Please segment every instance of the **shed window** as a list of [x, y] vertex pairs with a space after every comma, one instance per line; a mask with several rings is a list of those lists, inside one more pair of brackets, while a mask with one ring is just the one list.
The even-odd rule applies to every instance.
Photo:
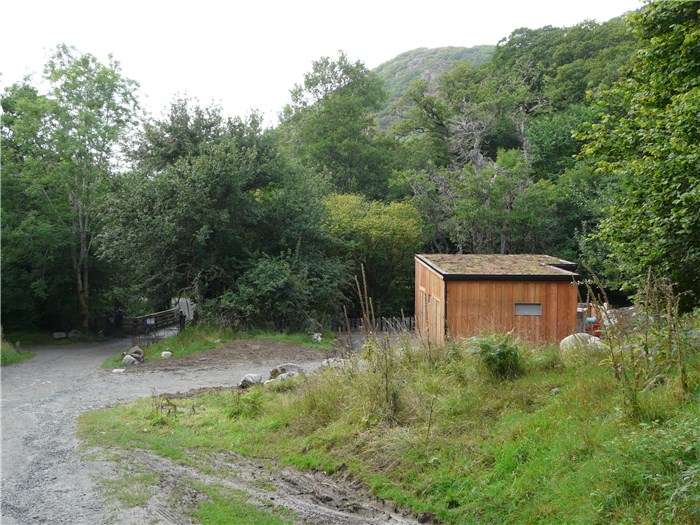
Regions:
[[542, 305], [539, 303], [515, 303], [515, 315], [520, 316], [542, 316]]

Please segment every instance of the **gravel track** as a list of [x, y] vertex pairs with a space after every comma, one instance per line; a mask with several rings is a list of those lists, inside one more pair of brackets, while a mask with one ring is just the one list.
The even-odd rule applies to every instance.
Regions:
[[[166, 365], [159, 363], [141, 365], [121, 374], [98, 368], [104, 359], [128, 348], [128, 340], [113, 340], [98, 344], [85, 343], [68, 346], [30, 348], [37, 355], [34, 359], [1, 369], [2, 495], [0, 522], [4, 525], [49, 523], [60, 524], [157, 523], [189, 523], [190, 519], [158, 504], [151, 514], [115, 512], [113, 502], [106, 501], [98, 489], [99, 480], [113, 475], [114, 467], [107, 462], [81, 458], [76, 430], [76, 418], [84, 412], [151, 395], [154, 388], [160, 393], [186, 392], [198, 388], [234, 386], [245, 373], [268, 374], [271, 367], [282, 362], [295, 362], [310, 370], [320, 366], [324, 352], [292, 345], [261, 341], [232, 343], [220, 352], [221, 360], [199, 354], [172, 360]], [[311, 523], [413, 523], [371, 504], [367, 505], [366, 496], [349, 488], [343, 491], [331, 481], [285, 470], [284, 479], [293, 481], [275, 485], [280, 503], [297, 512]], [[227, 460], [230, 469], [253, 472], [263, 467], [233, 456]], [[169, 473], [180, 468], [160, 458], [152, 457], [146, 464], [163, 466], [157, 471], [167, 480]], [[308, 501], [294, 504], [294, 486], [304, 485]], [[329, 491], [342, 491], [343, 510], [339, 508], [338, 498], [325, 494]], [[359, 503], [348, 506], [345, 502], [356, 498]], [[237, 487], [236, 478], [225, 481]], [[250, 492], [253, 501], [261, 495]], [[326, 496], [313, 500], [316, 493]], [[245, 483], [237, 483], [245, 490]], [[356, 507], [362, 512], [351, 512]], [[143, 453], [140, 462], [147, 458]]]

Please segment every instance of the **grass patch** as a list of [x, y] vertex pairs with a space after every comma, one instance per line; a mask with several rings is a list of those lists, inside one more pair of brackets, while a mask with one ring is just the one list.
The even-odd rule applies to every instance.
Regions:
[[244, 339], [263, 339], [295, 344], [315, 348], [330, 350], [333, 348], [336, 335], [331, 331], [322, 333], [323, 338], [322, 342], [318, 343], [313, 340], [309, 334], [303, 333], [282, 333], [265, 330], [255, 330], [248, 332], [240, 332], [237, 338]]
[[207, 495], [209, 500], [197, 502], [197, 509], [191, 512], [191, 515], [204, 525], [283, 525], [296, 522], [295, 517], [288, 509], [271, 507], [269, 511], [261, 509], [247, 501], [245, 492], [219, 486], [213, 486], [200, 483], [194, 483], [193, 488]]
[[[190, 354], [222, 347], [227, 342], [237, 337], [232, 330], [213, 325], [200, 324], [190, 326], [176, 335], [143, 348], [145, 362], [162, 359], [161, 355], [162, 351], [169, 351], [173, 353], [173, 357], [182, 357]], [[121, 354], [117, 354], [105, 360], [102, 364], [101, 368], [110, 368], [123, 367]]]
[[188, 410], [193, 400], [173, 400], [183, 408], [169, 417], [154, 417], [154, 403], [146, 399], [110, 410], [88, 413], [79, 419], [81, 437], [91, 445], [141, 447], [181, 462], [194, 461], [212, 452], [235, 451], [245, 455], [278, 458], [283, 464], [332, 472], [346, 470], [365, 483], [379, 497], [443, 523], [587, 523], [696, 523], [700, 521], [700, 405], [700, 364], [696, 355], [689, 362], [688, 374], [694, 386], [689, 399], [678, 393], [677, 378], [670, 370], [668, 382], [640, 395], [645, 417], [633, 420], [622, 410], [624, 394], [611, 369], [594, 358], [565, 368], [555, 348], [518, 347], [519, 376], [505, 378], [487, 372], [478, 347], [468, 341], [441, 348], [393, 348], [386, 342], [366, 346], [365, 360], [345, 369], [329, 369], [296, 383], [283, 393], [265, 389], [205, 394], [193, 403], [206, 409]]
[[126, 508], [132, 508], [143, 505], [148, 502], [154, 493], [154, 488], [160, 479], [158, 474], [154, 472], [131, 472], [125, 471], [118, 478], [114, 479], [103, 480], [102, 485], [106, 496]]
[[14, 345], [11, 344], [3, 340], [0, 343], [0, 365], [5, 366], [24, 361], [35, 357], [35, 354], [31, 352], [18, 352]]
[[[314, 342], [309, 334], [301, 333], [286, 334], [262, 330], [247, 332], [238, 332], [214, 325], [201, 324], [190, 326], [175, 336], [158, 342], [143, 348], [145, 362], [162, 359], [161, 355], [162, 351], [169, 351], [173, 353], [173, 357], [180, 357], [199, 352], [219, 348], [229, 341], [238, 340], [263, 339], [295, 344], [310, 347], [330, 350], [333, 346], [334, 336], [332, 332], [323, 334], [323, 342], [319, 343]], [[102, 364], [101, 368], [113, 368], [124, 367], [121, 354], [117, 354], [105, 360]]]

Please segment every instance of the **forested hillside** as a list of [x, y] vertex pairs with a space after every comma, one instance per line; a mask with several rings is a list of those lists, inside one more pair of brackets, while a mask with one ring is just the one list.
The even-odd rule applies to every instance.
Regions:
[[467, 48], [462, 47], [420, 48], [402, 53], [393, 59], [379, 65], [374, 70], [383, 82], [388, 93], [388, 101], [383, 109], [378, 113], [378, 124], [384, 128], [397, 119], [392, 106], [407, 90], [412, 82], [416, 80], [436, 81], [440, 75], [452, 68], [456, 62], [468, 62], [475, 66], [481, 65], [492, 57], [495, 46], [484, 45]]
[[[413, 310], [413, 254], [421, 251], [467, 253], [546, 253], [587, 264], [612, 288], [632, 292], [649, 269], [676, 282], [688, 309], [700, 302], [700, 124], [699, 6], [692, 2], [653, 2], [637, 13], [600, 24], [588, 20], [569, 28], [521, 28], [493, 47], [413, 50], [373, 71], [342, 53], [315, 61], [291, 92], [279, 126], [265, 130], [259, 115], [233, 116], [186, 99], [173, 100], [163, 117], [140, 119], [135, 81], [124, 77], [117, 61], [106, 63], [61, 44], [47, 65], [44, 82], [28, 80], [8, 87], [2, 95], [2, 324], [7, 328], [98, 329], [109, 312], [143, 313], [164, 307], [172, 296], [188, 295], [198, 302], [201, 317], [241, 327], [268, 326], [281, 330], [305, 330], [357, 310], [353, 279], [364, 268], [376, 315], [396, 315]], [[381, 127], [378, 118], [389, 106], [393, 115]]]

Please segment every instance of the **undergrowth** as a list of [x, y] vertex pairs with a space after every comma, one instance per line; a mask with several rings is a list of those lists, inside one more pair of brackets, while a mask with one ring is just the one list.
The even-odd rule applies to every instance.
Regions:
[[4, 366], [16, 363], [33, 358], [35, 354], [31, 352], [20, 352], [19, 348], [5, 340], [0, 329], [0, 365]]
[[[154, 418], [153, 403], [145, 400], [107, 411], [88, 413], [81, 418], [81, 436], [92, 444], [142, 447], [181, 462], [206, 461], [207, 453], [233, 451], [253, 456], [279, 458], [284, 464], [332, 472], [342, 470], [365, 482], [377, 497], [390, 500], [424, 518], [446, 523], [697, 523], [700, 519], [700, 483], [697, 476], [700, 463], [700, 391], [694, 386], [688, 394], [679, 387], [680, 373], [668, 370], [669, 380], [653, 389], [639, 393], [640, 415], [633, 418], [625, 409], [625, 394], [614, 376], [595, 354], [568, 368], [563, 365], [556, 347], [533, 348], [508, 341], [508, 352], [518, 355], [519, 375], [486, 374], [480, 353], [484, 341], [465, 341], [440, 348], [414, 347], [406, 337], [393, 344], [387, 337], [367, 346], [364, 355], [349, 360], [344, 368], [331, 368], [294, 383], [284, 393], [261, 389], [207, 394], [195, 400], [172, 400], [183, 407], [167, 417]], [[700, 366], [695, 354], [688, 359], [686, 372], [689, 385], [699, 384]]]

